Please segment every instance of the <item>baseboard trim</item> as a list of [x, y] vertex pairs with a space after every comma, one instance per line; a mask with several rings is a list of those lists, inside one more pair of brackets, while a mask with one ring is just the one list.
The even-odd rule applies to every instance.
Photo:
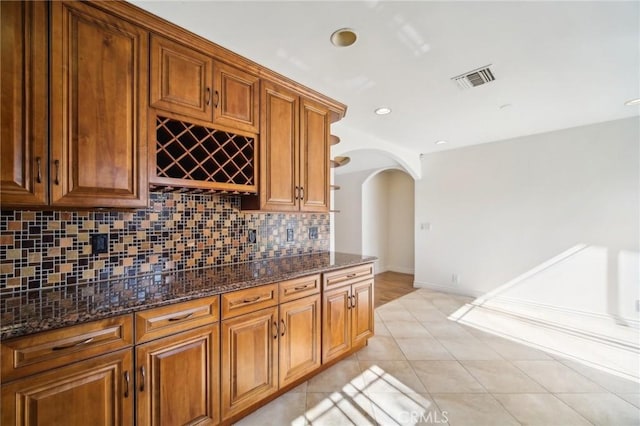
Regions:
[[465, 296], [477, 298], [483, 296], [485, 293], [480, 292], [466, 288], [438, 284], [420, 281], [414, 281], [413, 286], [416, 288], [426, 288], [443, 292], [448, 293]]
[[414, 273], [414, 268], [410, 267], [394, 266], [387, 266], [387, 271], [409, 274], [413, 275]]

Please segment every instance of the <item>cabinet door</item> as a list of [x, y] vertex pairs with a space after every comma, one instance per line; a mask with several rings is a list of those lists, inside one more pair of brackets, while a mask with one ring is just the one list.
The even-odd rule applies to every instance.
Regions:
[[298, 130], [298, 96], [294, 93], [279, 87], [269, 82], [263, 81], [262, 99], [263, 103], [261, 121], [260, 154], [260, 208], [264, 210], [287, 211], [297, 211], [299, 207], [297, 185], [298, 187], [298, 143], [299, 139]]
[[318, 368], [321, 364], [320, 354], [321, 336], [320, 295], [315, 295], [280, 305], [279, 376], [279, 385], [283, 387]]
[[322, 327], [323, 343], [322, 347], [323, 351], [322, 359], [323, 363], [335, 358], [350, 350], [351, 348], [351, 324], [350, 317], [351, 295], [349, 286], [339, 288], [325, 292], [323, 298], [323, 322]]
[[114, 353], [91, 359], [8, 383], [2, 385], [2, 425], [56, 426], [60, 425], [79, 426], [90, 425], [94, 426], [133, 425], [133, 385], [131, 348]]
[[97, 10], [86, 3], [74, 2], [51, 2], [52, 13], [51, 62], [51, 153], [49, 169], [50, 173], [51, 203], [55, 205], [81, 207], [142, 207], [146, 205], [147, 193], [146, 110], [148, 33], [122, 20]]
[[48, 158], [47, 147], [47, 68], [47, 31], [48, 23], [47, 4], [43, 2], [0, 2], [0, 39], [2, 40], [0, 68], [1, 101], [0, 112], [0, 196], [3, 206], [12, 205], [42, 205], [47, 203], [47, 164]]
[[369, 337], [373, 336], [374, 330], [374, 299], [373, 295], [374, 291], [373, 281], [372, 279], [357, 284], [353, 284], [352, 289], [352, 334], [352, 342], [354, 346], [366, 341]]
[[329, 135], [330, 117], [329, 110], [323, 105], [304, 99], [301, 104], [300, 125], [301, 134], [300, 139], [300, 207], [302, 211], [325, 212], [329, 211], [330, 189], [330, 164]]
[[223, 420], [230, 417], [274, 392], [278, 387], [277, 371], [278, 347], [278, 317], [277, 306], [244, 315], [222, 322], [222, 408]]
[[155, 35], [151, 35], [151, 80], [150, 84], [151, 106], [172, 112], [181, 114], [210, 122], [212, 118], [212, 98], [213, 60], [209, 56], [195, 51], [185, 46]]
[[258, 132], [259, 100], [259, 77], [220, 62], [214, 62], [214, 69], [214, 119], [215, 123], [253, 132]]
[[137, 425], [180, 425], [196, 423], [216, 424], [219, 420], [219, 394], [218, 390], [219, 352], [219, 325], [215, 324], [198, 328], [137, 346], [136, 351]]

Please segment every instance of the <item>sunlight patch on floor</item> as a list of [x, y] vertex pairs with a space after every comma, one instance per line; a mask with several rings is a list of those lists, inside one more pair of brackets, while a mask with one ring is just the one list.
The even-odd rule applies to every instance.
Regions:
[[492, 309], [485, 306], [477, 306], [472, 303], [465, 305], [448, 317], [451, 320], [518, 343], [554, 354], [629, 380], [640, 381], [640, 354], [637, 349], [629, 346], [594, 338], [585, 334], [564, 327], [561, 323], [549, 326], [549, 322], [543, 323]]
[[[439, 411], [432, 402], [423, 395], [418, 393], [378, 366], [373, 365], [358, 376], [354, 378], [339, 391], [334, 392], [319, 401], [301, 416], [292, 421], [291, 425], [314, 424], [336, 424], [374, 425], [378, 424], [393, 425], [414, 425], [422, 423], [439, 424], [446, 424], [447, 420], [446, 412]], [[367, 383], [363, 388], [362, 382]]]

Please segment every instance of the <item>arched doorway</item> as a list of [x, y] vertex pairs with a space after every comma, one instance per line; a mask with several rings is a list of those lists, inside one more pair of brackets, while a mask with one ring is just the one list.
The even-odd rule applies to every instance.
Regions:
[[337, 211], [333, 216], [334, 250], [342, 252], [360, 253], [378, 257], [376, 264], [376, 272], [392, 271], [413, 274], [414, 270], [414, 180], [393, 157], [384, 152], [378, 151], [373, 156], [371, 151], [360, 150], [347, 153], [355, 167], [348, 166], [334, 174], [334, 183], [341, 189], [334, 191], [333, 208]]
[[362, 183], [362, 253], [377, 256], [376, 271], [381, 272], [390, 271], [414, 274], [414, 180], [405, 172], [398, 169], [386, 169], [374, 173]]

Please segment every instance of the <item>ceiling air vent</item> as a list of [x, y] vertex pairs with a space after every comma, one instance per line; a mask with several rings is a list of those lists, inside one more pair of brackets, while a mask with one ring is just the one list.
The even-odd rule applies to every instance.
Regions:
[[493, 73], [490, 68], [491, 64], [468, 72], [452, 78], [458, 85], [462, 89], [466, 89], [478, 86], [495, 80]]

